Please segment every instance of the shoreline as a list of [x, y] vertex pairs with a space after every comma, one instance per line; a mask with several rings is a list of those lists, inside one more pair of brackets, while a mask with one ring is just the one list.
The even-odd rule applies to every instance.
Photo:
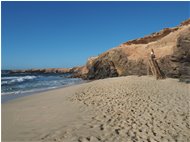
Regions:
[[126, 77], [120, 77], [97, 80], [90, 82], [43, 92], [36, 95], [32, 95], [13, 100], [2, 104], [2, 141], [59, 141], [74, 142], [79, 141], [84, 142], [89, 141], [110, 142], [121, 141], [119, 142], [130, 141], [190, 141], [190, 114], [189, 116], [190, 109], [189, 103], [190, 101], [190, 84], [180, 82], [176, 79], [157, 80], [152, 77], [146, 76], [136, 77], [138, 76], [128, 76]]
[[2, 95], [1, 93], [1, 104], [14, 100], [19, 98], [28, 96], [32, 95], [36, 95], [40, 93], [47, 92], [53, 90], [55, 90], [63, 88], [72, 86], [76, 85], [91, 82], [89, 81], [83, 80], [83, 82], [76, 83], [74, 84], [70, 84], [57, 87], [47, 88], [42, 89], [33, 91], [31, 92], [29, 91], [24, 93], [12, 94]]

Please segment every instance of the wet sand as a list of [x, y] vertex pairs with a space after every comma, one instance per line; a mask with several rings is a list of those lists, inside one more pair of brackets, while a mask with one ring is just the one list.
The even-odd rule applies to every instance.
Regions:
[[130, 76], [126, 77], [123, 77], [104, 79], [60, 89], [50, 91], [34, 95], [21, 98], [2, 104], [2, 141], [45, 141], [84, 142], [127, 142], [133, 142], [138, 141], [153, 142], [160, 141], [165, 142], [169, 141], [190, 142], [190, 84], [182, 83], [175, 79], [155, 80], [155, 78], [145, 76], [143, 77]]

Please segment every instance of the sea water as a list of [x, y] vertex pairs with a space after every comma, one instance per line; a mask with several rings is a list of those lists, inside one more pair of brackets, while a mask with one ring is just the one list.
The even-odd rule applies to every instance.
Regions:
[[14, 99], [18, 97], [34, 94], [34, 93], [62, 87], [72, 85], [81, 83], [85, 82], [85, 81], [79, 78], [67, 78], [71, 75], [69, 74], [58, 74], [52, 73], [48, 74], [38, 73], [17, 73], [11, 74], [7, 71], [2, 71], [1, 76], [1, 98], [2, 102], [6, 102], [6, 101]]

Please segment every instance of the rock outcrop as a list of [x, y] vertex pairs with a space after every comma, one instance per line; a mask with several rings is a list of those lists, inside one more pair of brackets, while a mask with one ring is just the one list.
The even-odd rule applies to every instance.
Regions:
[[87, 77], [88, 70], [86, 66], [80, 66], [78, 67], [74, 67], [70, 70], [71, 76], [69, 77], [74, 78], [81, 78], [86, 79]]
[[34, 69], [20, 70], [11, 70], [10, 73], [69, 73], [71, 70], [71, 68], [48, 68], [44, 69]]
[[101, 79], [109, 77], [113, 77], [131, 75], [147, 75], [148, 61], [150, 54], [151, 49], [155, 50], [156, 59], [161, 70], [167, 77], [177, 78], [184, 79], [190, 79], [190, 18], [179, 25], [179, 26], [172, 28], [166, 28], [160, 31], [144, 37], [126, 42], [117, 47], [116, 47], [105, 52], [98, 56], [89, 58], [85, 66], [70, 68], [60, 68], [42, 69], [20, 70], [15, 70], [10, 73], [18, 73], [16, 72], [23, 73], [72, 73], [71, 77], [77, 77], [85, 79]]
[[45, 74], [52, 73], [58, 73], [63, 74], [68, 73], [71, 75], [67, 77], [74, 78], [82, 78], [86, 79], [87, 77], [88, 70], [86, 66], [77, 66], [79, 67], [67, 68], [51, 68], [39, 69], [35, 69], [19, 70], [13, 70], [9, 71], [10, 74], [19, 73], [41, 73]]
[[147, 61], [150, 55], [150, 51], [152, 48], [155, 52], [157, 61], [161, 69], [167, 77], [178, 78], [190, 78], [190, 18], [186, 21], [182, 22], [179, 26], [172, 28], [168, 28], [164, 29], [159, 32], [151, 34], [151, 35], [124, 43], [119, 46], [108, 51], [96, 57], [92, 58], [88, 60], [86, 66], [89, 71], [88, 71], [87, 75], [87, 79], [97, 79], [111, 77], [130, 75], [147, 75]]
[[[120, 57], [122, 56], [122, 52], [119, 52], [115, 50], [112, 50], [112, 51], [101, 54], [98, 58], [95, 58], [88, 61], [86, 66], [89, 71], [87, 75], [88, 77], [88, 79], [99, 79], [107, 77], [114, 77], [118, 76], [118, 70], [120, 69], [120, 65], [122, 65], [125, 59], [126, 60], [128, 59], [124, 57]], [[120, 64], [116, 64], [116, 62], [120, 62]]]
[[120, 49], [113, 49], [109, 51], [100, 55], [99, 57], [94, 59], [87, 62], [87, 65], [86, 65], [89, 71], [87, 74], [87, 78], [90, 79], [101, 79], [109, 77], [113, 77], [131, 75], [135, 75], [133, 74], [140, 75], [146, 75], [146, 64], [145, 64], [143, 59], [140, 59], [136, 61], [132, 60], [128, 60], [127, 55]]
[[185, 79], [189, 78], [190, 80], [190, 31], [186, 33], [180, 35], [178, 39], [177, 38], [176, 46], [174, 46], [173, 50], [173, 54], [165, 56], [165, 57], [159, 59], [159, 64], [161, 68], [165, 73], [167, 77], [178, 78]]

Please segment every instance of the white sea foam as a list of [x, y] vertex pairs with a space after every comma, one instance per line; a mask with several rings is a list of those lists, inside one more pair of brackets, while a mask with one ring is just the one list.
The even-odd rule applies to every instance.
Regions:
[[49, 87], [47, 88], [33, 89], [32, 90], [20, 91], [15, 91], [11, 92], [1, 93], [1, 95], [15, 95], [20, 94], [33, 93], [42, 91], [54, 89], [59, 88], [57, 87]]
[[40, 75], [34, 75], [16, 76], [8, 76], [2, 77], [1, 82], [2, 88], [1, 93], [1, 95], [5, 96], [7, 95], [14, 96], [18, 96], [23, 95], [32, 94], [36, 92], [39, 92], [51, 89], [58, 88], [65, 86], [68, 86], [82, 82], [82, 79], [76, 78], [65, 78], [61, 76], [55, 75], [44, 75], [38, 74]]
[[22, 82], [26, 80], [31, 80], [37, 77], [35, 76], [20, 76], [18, 77], [2, 77], [2, 82], [1, 83], [2, 85], [14, 83], [18, 82]]
[[10, 80], [11, 79], [15, 79], [20, 78], [15, 76], [13, 77], [2, 77], [2, 79]]

